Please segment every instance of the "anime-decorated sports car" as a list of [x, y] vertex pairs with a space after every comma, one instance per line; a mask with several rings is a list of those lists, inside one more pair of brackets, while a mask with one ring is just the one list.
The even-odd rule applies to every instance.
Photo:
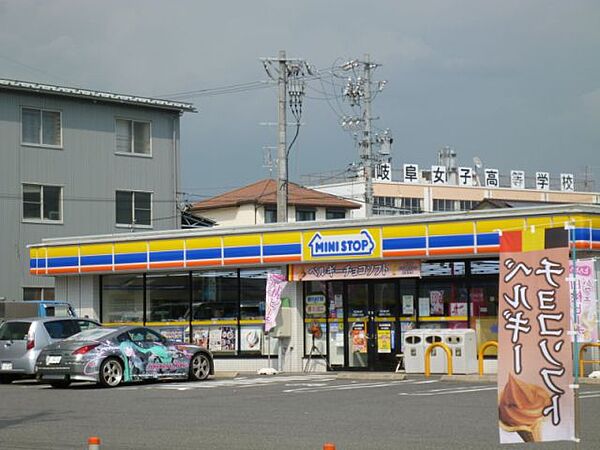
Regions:
[[66, 387], [74, 380], [96, 382], [105, 387], [114, 387], [123, 382], [151, 379], [174, 378], [196, 380], [204, 380], [214, 373], [214, 367], [212, 355], [209, 351], [199, 346], [169, 341], [154, 330], [144, 327], [127, 326], [118, 328], [97, 328], [83, 331], [66, 339], [48, 346], [40, 353], [36, 363], [36, 376], [39, 381], [48, 381], [53, 387]]

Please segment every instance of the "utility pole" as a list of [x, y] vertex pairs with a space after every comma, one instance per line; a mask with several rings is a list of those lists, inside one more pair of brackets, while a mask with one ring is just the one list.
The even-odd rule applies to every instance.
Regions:
[[[278, 168], [277, 191], [277, 222], [288, 222], [288, 155], [290, 150], [287, 146], [287, 135], [286, 110], [288, 87], [288, 81], [290, 77], [295, 80], [299, 80], [297, 84], [302, 84], [301, 78], [307, 73], [313, 75], [310, 67], [303, 59], [287, 59], [285, 50], [280, 50], [278, 58], [261, 58], [266, 72], [271, 79], [275, 79], [270, 70], [271, 68], [277, 72], [278, 94], [278, 139], [277, 154]], [[297, 121], [296, 126], [300, 127], [300, 119], [302, 99], [304, 92], [303, 88], [299, 92], [296, 85], [294, 92], [291, 93], [290, 107], [294, 104], [292, 112]]]
[[365, 213], [367, 218], [371, 217], [373, 209], [373, 185], [372, 181], [373, 173], [373, 168], [371, 128], [372, 115], [371, 114], [371, 66], [369, 54], [365, 54], [364, 69], [365, 81], [366, 87], [364, 95], [365, 109], [364, 127], [363, 154], [365, 177]]
[[[348, 99], [351, 107], [360, 107], [362, 108], [360, 117], [343, 117], [342, 126], [349, 129], [357, 129], [362, 125], [362, 140], [359, 142], [360, 152], [364, 174], [365, 188], [365, 213], [366, 217], [371, 217], [373, 210], [374, 197], [373, 192], [373, 164], [374, 160], [373, 153], [372, 116], [371, 105], [373, 97], [372, 90], [371, 71], [380, 65], [370, 62], [370, 54], [364, 54], [364, 61], [352, 60], [347, 62], [340, 67], [345, 71], [352, 71], [356, 78], [349, 78], [347, 83], [343, 91], [343, 95]], [[378, 91], [382, 90], [385, 84], [385, 80], [379, 83]], [[360, 69], [360, 76], [357, 76], [358, 69]]]
[[286, 54], [284, 50], [279, 50], [279, 57], [278, 97], [278, 149], [277, 153], [278, 167], [277, 194], [277, 222], [288, 222], [288, 173], [286, 123], [286, 107], [287, 75]]

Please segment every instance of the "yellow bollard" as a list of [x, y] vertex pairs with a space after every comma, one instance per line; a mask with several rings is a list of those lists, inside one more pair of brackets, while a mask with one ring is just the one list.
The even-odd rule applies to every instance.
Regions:
[[447, 358], [448, 375], [453, 375], [453, 370], [452, 353], [449, 347], [445, 344], [440, 342], [436, 342], [429, 345], [426, 350], [424, 355], [425, 361], [425, 377], [430, 377], [430, 368], [431, 364], [430, 360], [431, 352], [434, 348], [441, 348], [445, 351]]
[[497, 341], [496, 341], [490, 340], [492, 341], [487, 341], [481, 345], [478, 354], [478, 358], [479, 376], [483, 375], [484, 369], [484, 354], [486, 349], [493, 346], [497, 348], [498, 350], [498, 345]]

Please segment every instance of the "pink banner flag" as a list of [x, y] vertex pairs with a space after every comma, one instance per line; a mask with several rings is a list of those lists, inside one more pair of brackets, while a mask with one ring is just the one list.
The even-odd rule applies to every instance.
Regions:
[[569, 333], [570, 326], [570, 298], [568, 282], [569, 248], [548, 248], [531, 251], [522, 251], [517, 244], [513, 250], [506, 241], [500, 259], [500, 277], [498, 339], [498, 398], [500, 443], [537, 442], [575, 439], [574, 427], [575, 421], [573, 391], [570, 386], [573, 382], [573, 364]]
[[265, 327], [265, 332], [269, 332], [272, 328], [276, 326], [276, 320], [281, 304], [281, 293], [286, 285], [287, 284], [286, 277], [280, 274], [270, 273], [267, 275], [266, 296]]

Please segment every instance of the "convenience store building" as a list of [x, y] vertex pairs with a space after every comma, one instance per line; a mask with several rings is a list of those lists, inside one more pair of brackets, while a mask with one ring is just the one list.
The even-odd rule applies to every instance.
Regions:
[[[526, 239], [536, 240], [536, 230], [555, 227], [571, 228], [578, 258], [593, 257], [600, 248], [600, 206], [564, 205], [454, 213], [383, 217], [369, 219], [169, 231], [53, 239], [30, 246], [30, 272], [35, 275], [55, 277], [56, 298], [70, 301], [81, 315], [97, 318], [108, 326], [139, 324], [153, 327], [171, 339], [192, 341], [213, 350], [217, 370], [256, 370], [265, 366], [268, 351], [274, 356], [274, 367], [287, 372], [301, 371], [311, 350], [314, 327], [322, 330], [313, 342], [334, 370], [393, 370], [405, 331], [415, 328], [473, 328], [480, 343], [497, 337], [499, 236], [502, 231], [524, 230]], [[289, 282], [283, 292], [283, 309], [273, 339], [263, 335], [266, 279], [269, 271], [286, 275]], [[325, 370], [325, 362], [320, 358], [314, 360], [316, 370]]]

